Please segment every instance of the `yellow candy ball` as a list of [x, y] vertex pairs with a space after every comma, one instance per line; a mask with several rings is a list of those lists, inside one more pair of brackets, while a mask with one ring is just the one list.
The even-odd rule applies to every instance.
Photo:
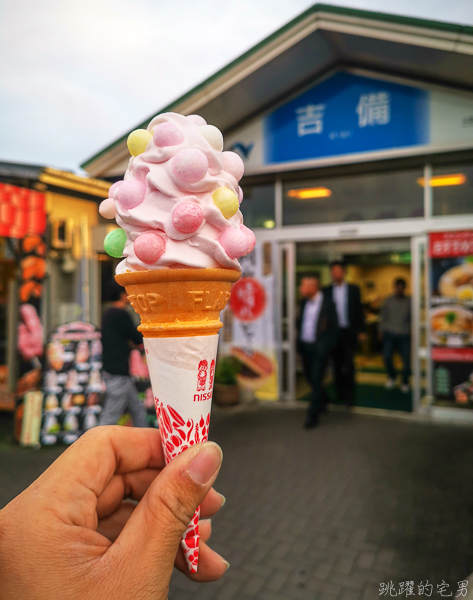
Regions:
[[130, 133], [127, 140], [127, 144], [129, 151], [132, 156], [137, 156], [143, 152], [144, 152], [148, 144], [152, 137], [152, 135], [148, 130], [139, 129]]
[[228, 219], [235, 215], [239, 209], [239, 204], [237, 195], [233, 191], [226, 187], [221, 187], [214, 192], [212, 196], [213, 201], [220, 210], [225, 218]]

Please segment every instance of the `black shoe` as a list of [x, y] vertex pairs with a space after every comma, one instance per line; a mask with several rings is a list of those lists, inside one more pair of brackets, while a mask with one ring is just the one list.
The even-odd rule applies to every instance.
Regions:
[[304, 426], [305, 429], [311, 429], [317, 426], [319, 419], [318, 421], [318, 416], [308, 416], [305, 421]]

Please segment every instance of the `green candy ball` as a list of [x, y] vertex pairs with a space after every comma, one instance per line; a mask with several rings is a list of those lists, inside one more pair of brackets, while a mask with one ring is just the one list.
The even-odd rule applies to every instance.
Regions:
[[126, 234], [123, 229], [119, 228], [120, 229], [115, 229], [108, 233], [104, 241], [104, 248], [107, 253], [111, 256], [115, 258], [121, 258], [123, 255], [123, 251], [125, 246], [126, 240]]

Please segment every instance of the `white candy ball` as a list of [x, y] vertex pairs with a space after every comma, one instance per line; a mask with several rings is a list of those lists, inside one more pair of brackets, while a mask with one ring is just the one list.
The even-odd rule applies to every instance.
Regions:
[[99, 208], [99, 212], [101, 216], [107, 219], [111, 219], [115, 218], [116, 214], [115, 202], [113, 198], [107, 198], [101, 202]]
[[206, 125], [199, 128], [199, 131], [201, 134], [214, 149], [221, 152], [223, 149], [223, 135], [217, 127], [210, 125]]

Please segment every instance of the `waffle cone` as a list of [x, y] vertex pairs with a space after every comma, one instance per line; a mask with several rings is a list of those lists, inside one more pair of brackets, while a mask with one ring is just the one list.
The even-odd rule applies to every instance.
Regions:
[[[165, 457], [167, 463], [191, 445], [207, 441], [218, 339], [217, 333], [222, 326], [220, 312], [228, 302], [232, 285], [241, 276], [239, 271], [227, 269], [163, 269], [135, 272], [128, 272], [116, 275], [117, 282], [126, 288], [129, 301], [142, 320], [138, 329], [142, 332]], [[197, 572], [199, 553], [199, 506], [181, 540], [181, 547], [190, 572]]]
[[219, 316], [228, 301], [232, 284], [240, 278], [240, 272], [232, 269], [158, 269], [117, 274], [116, 279], [119, 284], [125, 287], [130, 303], [141, 318], [141, 324], [138, 328], [145, 338], [152, 337], [190, 337], [216, 334], [222, 326]]

